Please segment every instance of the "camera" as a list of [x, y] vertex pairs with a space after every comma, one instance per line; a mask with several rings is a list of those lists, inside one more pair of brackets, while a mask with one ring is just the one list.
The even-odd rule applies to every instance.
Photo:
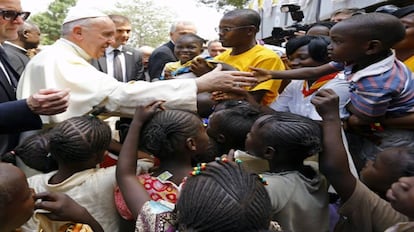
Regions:
[[292, 20], [296, 22], [293, 24], [287, 27], [274, 27], [272, 31], [272, 38], [279, 42], [280, 43], [284, 42], [285, 40], [295, 36], [295, 33], [299, 31], [306, 31], [308, 27], [309, 26], [300, 24], [304, 17], [303, 11], [300, 10], [300, 6], [292, 4], [281, 5], [280, 11], [284, 13], [290, 13]]

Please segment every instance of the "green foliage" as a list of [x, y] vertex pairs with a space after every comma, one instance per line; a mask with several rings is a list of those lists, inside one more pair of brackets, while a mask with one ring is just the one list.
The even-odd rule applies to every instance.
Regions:
[[61, 26], [64, 19], [65, 18], [69, 8], [77, 4], [77, 0], [56, 0], [50, 4], [47, 11], [42, 13], [37, 14], [30, 17], [30, 21], [31, 21], [38, 25], [42, 34], [41, 44], [48, 45], [53, 43], [60, 38]]
[[249, 0], [198, 0], [199, 2], [209, 6], [215, 7], [218, 9], [224, 9], [222, 8], [228, 9], [232, 9], [236, 8], [240, 9], [245, 8]]
[[172, 22], [176, 15], [167, 9], [156, 5], [156, 1], [150, 0], [130, 0], [129, 2], [124, 0], [125, 1], [115, 3], [117, 10], [109, 13], [115, 14], [113, 13], [124, 15], [128, 17], [132, 24], [131, 39], [127, 42], [132, 46], [137, 48], [144, 45], [155, 47], [157, 47], [161, 44], [169, 40], [169, 29]]

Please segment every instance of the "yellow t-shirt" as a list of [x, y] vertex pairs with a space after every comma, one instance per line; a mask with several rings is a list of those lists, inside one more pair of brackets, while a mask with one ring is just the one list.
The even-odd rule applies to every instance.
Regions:
[[[269, 49], [261, 45], [256, 45], [248, 51], [238, 55], [230, 55], [232, 50], [233, 49], [229, 49], [214, 58], [217, 60], [226, 63], [236, 68], [241, 71], [251, 71], [248, 67], [254, 67], [261, 68], [269, 70], [285, 70], [284, 64], [281, 59], [276, 53]], [[264, 105], [268, 105], [274, 101], [278, 94], [278, 90], [281, 84], [281, 80], [269, 80], [261, 83], [248, 91], [269, 90], [263, 98], [261, 104]]]
[[414, 71], [414, 56], [411, 56], [411, 57], [405, 60], [404, 63], [413, 73]]

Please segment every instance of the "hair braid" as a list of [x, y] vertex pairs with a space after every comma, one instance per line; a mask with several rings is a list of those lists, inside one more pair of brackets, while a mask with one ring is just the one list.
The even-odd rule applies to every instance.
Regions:
[[246, 172], [240, 165], [219, 161], [219, 162], [208, 164], [205, 169], [198, 175], [188, 179], [181, 193], [180, 198], [177, 204], [178, 216], [178, 222], [187, 229], [195, 231], [255, 231], [264, 230], [268, 228], [270, 220], [270, 199], [265, 188], [256, 175]]
[[201, 125], [201, 119], [195, 114], [190, 112], [179, 110], [168, 110], [157, 112], [151, 120], [145, 124], [141, 134], [141, 138], [140, 147], [161, 159], [168, 157], [172, 154], [184, 143], [186, 138], [196, 135]]
[[108, 125], [99, 119], [94, 117], [86, 116], [82, 116], [80, 117], [74, 117], [66, 120], [54, 127], [51, 132], [50, 143], [50, 150], [53, 156], [63, 161], [87, 161], [92, 155], [107, 149], [111, 140], [111, 131]]
[[315, 121], [305, 117], [287, 112], [277, 112], [260, 123], [258, 127], [265, 127], [265, 129], [261, 131], [263, 133], [262, 138], [270, 146], [284, 150], [284, 152], [294, 154], [293, 159], [302, 160], [321, 151], [322, 147], [321, 141], [322, 137], [322, 132], [319, 124]]
[[14, 149], [14, 155], [17, 156], [29, 167], [45, 173], [55, 170], [57, 170], [58, 166], [56, 161], [50, 156], [49, 151], [50, 153], [49, 144], [49, 133], [45, 132], [41, 132], [43, 133], [36, 134], [26, 138], [25, 140]]

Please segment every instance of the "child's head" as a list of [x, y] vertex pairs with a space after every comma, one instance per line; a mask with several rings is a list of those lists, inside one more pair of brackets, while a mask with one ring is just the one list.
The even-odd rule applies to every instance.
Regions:
[[401, 177], [406, 176], [414, 176], [414, 149], [405, 147], [397, 147], [393, 148], [389, 148], [377, 154], [375, 160], [368, 160], [363, 168], [360, 172], [360, 179], [372, 190], [378, 193], [382, 196], [384, 196], [388, 188]]
[[307, 35], [320, 36], [329, 36], [330, 29], [335, 25], [335, 22], [327, 21], [328, 22], [322, 21], [321, 22], [317, 22], [311, 25], [310, 26], [307, 31], [306, 34]]
[[208, 125], [207, 132], [212, 142], [216, 147], [218, 154], [227, 154], [230, 149], [245, 150], [245, 142], [246, 136], [253, 124], [262, 114], [258, 109], [247, 102], [238, 100], [229, 100], [217, 104], [214, 113], [210, 116]]
[[203, 51], [203, 45], [205, 42], [205, 40], [197, 35], [193, 34], [184, 34], [178, 38], [175, 44], [174, 52], [179, 61], [183, 64], [191, 60], [202, 53]]
[[69, 165], [71, 164], [76, 165], [80, 163], [86, 163], [93, 167], [101, 162], [105, 152], [109, 146], [111, 139], [111, 129], [106, 123], [96, 117], [88, 116], [82, 116], [78, 117], [74, 117], [66, 120], [56, 125], [50, 132], [50, 151], [54, 159], [61, 165]]
[[30, 189], [27, 182], [26, 177], [20, 169], [8, 163], [4, 163], [0, 162], [0, 227], [0, 231], [12, 231], [23, 224], [32, 216], [35, 205], [33, 189]]
[[286, 112], [276, 112], [275, 114], [262, 116], [254, 123], [249, 133], [248, 133], [245, 146], [248, 153], [272, 161], [269, 163], [277, 165], [279, 161], [294, 164], [301, 165], [304, 159], [321, 151], [322, 149], [322, 132], [318, 122], [302, 116]]
[[271, 217], [271, 203], [267, 192], [263, 184], [257, 175], [246, 172], [239, 164], [219, 161], [207, 164], [205, 169], [201, 171], [198, 175], [188, 178], [181, 192], [176, 207], [178, 215], [178, 223], [181, 229], [185, 231], [214, 231], [218, 232], [231, 231], [263, 231], [269, 228]]
[[321, 36], [310, 36], [306, 35], [304, 36], [297, 37], [289, 40], [286, 45], [286, 54], [289, 60], [289, 67], [295, 69], [305, 67], [312, 67], [319, 66], [328, 62], [329, 60], [327, 51], [327, 47], [330, 42], [329, 38]]
[[198, 156], [202, 156], [207, 152], [208, 144], [208, 137], [201, 119], [195, 114], [191, 112], [179, 110], [164, 110], [156, 113], [144, 126], [141, 132], [140, 147], [145, 151], [155, 156], [161, 160], [177, 160], [181, 159], [186, 160], [190, 158], [194, 159]]
[[345, 62], [349, 64], [354, 63], [367, 63], [367, 57], [374, 61], [378, 60], [378, 56], [381, 56], [390, 52], [390, 48], [403, 39], [405, 35], [405, 28], [398, 18], [388, 14], [380, 13], [369, 13], [354, 16], [348, 19], [342, 21], [333, 26], [330, 32], [331, 43], [328, 47], [328, 52], [330, 53], [331, 59], [336, 61]]
[[12, 151], [6, 154], [9, 156], [16, 156], [20, 158], [27, 166], [33, 169], [46, 173], [58, 169], [58, 165], [56, 161], [51, 157], [49, 149], [49, 135], [46, 131], [41, 133], [32, 135], [28, 137], [21, 143]]

